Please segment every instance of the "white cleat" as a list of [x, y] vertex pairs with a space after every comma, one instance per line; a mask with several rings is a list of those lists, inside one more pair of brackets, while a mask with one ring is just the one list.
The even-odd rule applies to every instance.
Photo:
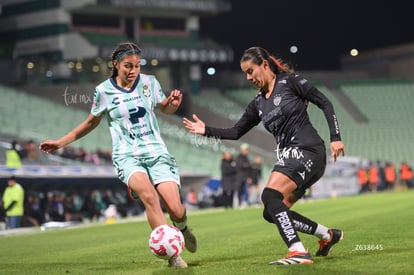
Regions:
[[168, 266], [170, 267], [187, 268], [188, 266], [186, 262], [180, 257], [182, 256], [176, 256], [178, 257], [173, 257], [168, 260]]

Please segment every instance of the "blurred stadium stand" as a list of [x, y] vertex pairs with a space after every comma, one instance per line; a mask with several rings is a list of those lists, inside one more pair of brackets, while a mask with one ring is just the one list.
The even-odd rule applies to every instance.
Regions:
[[[414, 161], [414, 148], [409, 146], [410, 140], [414, 135], [414, 129], [410, 125], [414, 118], [414, 114], [411, 110], [411, 105], [414, 100], [414, 81], [371, 80], [369, 81], [343, 81], [338, 84], [338, 90], [334, 93], [325, 85], [317, 84], [318, 88], [325, 93], [334, 105], [342, 131], [342, 136], [347, 145], [346, 155], [361, 157], [375, 161], [380, 160], [398, 163], [405, 161], [410, 163]], [[1, 102], [0, 117], [3, 133], [17, 136], [21, 138], [40, 140], [47, 138], [56, 138], [64, 134], [87, 116], [87, 111], [59, 104], [9, 87], [1, 86], [0, 93], [2, 98]], [[191, 135], [183, 128], [180, 116], [165, 116], [159, 112], [159, 121], [163, 136], [170, 150], [176, 157], [183, 171], [187, 173], [194, 173], [209, 174], [215, 177], [219, 177], [219, 162], [222, 150], [229, 150], [236, 154], [240, 141], [227, 141], [207, 140]], [[193, 110], [212, 124], [225, 125], [231, 126], [238, 118], [237, 113], [241, 114], [242, 108], [238, 102], [230, 100], [237, 91], [232, 90], [223, 95], [218, 92], [208, 92], [193, 96]], [[79, 146], [91, 151], [101, 148], [108, 149], [111, 143], [108, 130], [104, 121], [101, 126], [87, 137], [78, 141], [74, 146]], [[274, 156], [270, 148], [274, 148], [275, 144], [271, 138], [264, 143], [259, 139], [254, 138], [249, 142], [253, 147], [253, 154], [263, 154], [269, 167]], [[315, 105], [310, 105], [309, 110], [311, 120], [325, 141], [329, 140], [327, 124], [322, 112]], [[347, 111], [340, 99], [344, 97], [348, 99], [345, 103], [354, 105], [353, 109], [357, 109], [363, 114], [364, 120], [359, 121]], [[270, 136], [257, 126], [253, 133], [263, 138]], [[340, 97], [334, 95], [339, 92], [344, 94]], [[209, 104], [202, 103], [207, 101], [213, 102]], [[91, 108], [85, 104], [84, 108]], [[241, 94], [246, 92], [241, 89]], [[253, 91], [250, 98], [254, 97]]]
[[[237, 141], [222, 141], [193, 136], [187, 133], [182, 124], [182, 116], [190, 116], [194, 112], [208, 124], [218, 127], [230, 127], [238, 119], [256, 92], [255, 88], [249, 86], [243, 73], [226, 71], [213, 76], [206, 76], [202, 70], [206, 66], [215, 65], [225, 67], [233, 61], [233, 51], [229, 47], [199, 36], [199, 18], [231, 10], [230, 2], [224, 0], [188, 1], [171, 1], [169, 8], [157, 6], [156, 1], [20, 1], [3, 5], [0, 20], [0, 35], [10, 39], [0, 41], [0, 81], [0, 148], [1, 158], [13, 139], [32, 139], [39, 142], [47, 138], [58, 138], [85, 119], [90, 110], [92, 94], [96, 85], [107, 77], [111, 67], [107, 60], [116, 44], [125, 41], [138, 41], [143, 50], [143, 57], [147, 62], [142, 68], [143, 73], [156, 75], [165, 91], [178, 86], [183, 92], [185, 100], [175, 116], [158, 115], [161, 131], [169, 149], [177, 159], [185, 182], [191, 182], [200, 187], [208, 178], [220, 178], [220, 163], [222, 151], [229, 150], [236, 154], [241, 143], [246, 142], [251, 145], [252, 155], [262, 155], [264, 160], [264, 179], [270, 173], [275, 157], [275, 140], [260, 125]], [[397, 165], [403, 161], [414, 164], [414, 148], [411, 144], [411, 139], [414, 135], [412, 104], [414, 97], [414, 63], [413, 44], [408, 44], [361, 54], [359, 59], [343, 58], [343, 71], [329, 72], [299, 72], [315, 84], [333, 103], [338, 117], [347, 154], [350, 158], [334, 166], [328, 165], [326, 178], [344, 174], [337, 169], [348, 170], [347, 179], [353, 179], [351, 175], [360, 161], [391, 161]], [[111, 143], [108, 129], [104, 120], [97, 130], [72, 145], [90, 151], [99, 149], [110, 150]], [[312, 122], [329, 146], [328, 128], [323, 113], [316, 107], [310, 104], [309, 111]], [[64, 166], [85, 167], [86, 164], [68, 160], [52, 155], [47, 157], [43, 156], [39, 165]], [[8, 173], [3, 173], [0, 177], [6, 177]], [[17, 19], [23, 24], [15, 24]], [[125, 7], [126, 3], [133, 5]]]

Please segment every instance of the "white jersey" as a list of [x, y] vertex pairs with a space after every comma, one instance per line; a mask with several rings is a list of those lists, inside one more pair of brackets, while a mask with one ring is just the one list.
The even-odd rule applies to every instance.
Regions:
[[151, 75], [140, 74], [137, 78], [133, 86], [130, 90], [126, 90], [118, 86], [112, 77], [97, 86], [95, 91], [91, 114], [95, 116], [106, 115], [112, 139], [113, 158], [129, 156], [134, 157], [154, 157], [168, 152], [164, 142], [160, 135], [160, 131], [154, 111], [157, 104], [163, 101], [166, 97], [157, 79]]

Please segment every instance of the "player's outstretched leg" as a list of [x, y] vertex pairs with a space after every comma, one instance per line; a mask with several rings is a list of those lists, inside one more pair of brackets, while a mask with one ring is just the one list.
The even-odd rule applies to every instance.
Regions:
[[[321, 224], [319, 224], [300, 214], [296, 212], [291, 210], [291, 213], [295, 228], [297, 231], [308, 234], [313, 235], [319, 238], [319, 248], [316, 253], [316, 256], [328, 256], [333, 246], [334, 245], [343, 239], [343, 231], [338, 229], [331, 229]], [[272, 218], [268, 211], [263, 212], [264, 219], [271, 223], [275, 223]]]
[[316, 251], [316, 256], [328, 256], [331, 250], [333, 245], [334, 245], [343, 239], [343, 231], [336, 229], [331, 229], [323, 225], [319, 224], [300, 214], [294, 211], [291, 211], [293, 220], [294, 220], [296, 230], [304, 233], [313, 235], [319, 238], [319, 248], [317, 252]]
[[294, 223], [289, 210], [283, 202], [283, 195], [277, 190], [269, 188], [265, 188], [262, 193], [262, 199], [264, 207], [264, 217], [270, 216], [274, 224], [276, 224], [278, 230], [283, 240], [289, 249], [289, 253], [283, 258], [279, 260], [270, 262], [269, 264], [276, 265], [306, 264], [312, 264], [313, 262], [311, 255], [304, 247], [294, 227]]

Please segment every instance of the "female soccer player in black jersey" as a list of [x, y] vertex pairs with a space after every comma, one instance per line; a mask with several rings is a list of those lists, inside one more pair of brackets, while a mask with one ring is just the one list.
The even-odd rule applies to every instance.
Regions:
[[192, 133], [224, 139], [238, 139], [255, 126], [261, 121], [269, 132], [275, 137], [277, 145], [277, 160], [266, 186], [263, 191], [261, 198], [264, 205], [263, 218], [276, 225], [282, 238], [288, 247], [289, 252], [284, 258], [269, 263], [277, 265], [298, 264], [309, 264], [313, 263], [311, 255], [304, 247], [296, 231], [312, 234], [319, 238], [319, 248], [315, 255], [320, 256], [327, 256], [333, 245], [343, 238], [342, 230], [328, 228], [309, 219], [290, 209], [295, 202], [304, 195], [306, 189], [315, 183], [323, 175], [326, 165], [326, 151], [324, 142], [310, 122], [307, 112], [308, 101], [314, 104], [323, 111], [330, 129], [330, 148], [334, 162], [340, 154], [344, 155], [344, 145], [341, 140], [338, 122], [331, 102], [317, 89], [305, 79], [295, 73], [291, 67], [280, 59], [270, 55], [268, 51], [260, 47], [253, 47], [245, 50], [240, 62], [242, 71], [246, 74], [246, 78], [261, 90], [248, 105], [240, 120], [231, 128], [215, 128], [208, 126], [194, 114], [194, 121], [184, 118], [184, 125]]

